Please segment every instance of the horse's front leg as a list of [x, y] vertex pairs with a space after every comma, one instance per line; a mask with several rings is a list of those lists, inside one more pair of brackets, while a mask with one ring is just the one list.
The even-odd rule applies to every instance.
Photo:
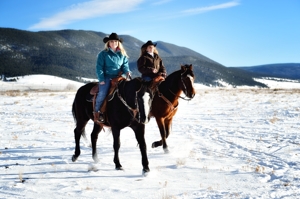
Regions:
[[163, 148], [166, 154], [167, 153], [169, 152], [167, 143], [166, 142], [166, 133], [165, 120], [162, 118], [156, 118], [156, 121], [160, 132], [161, 138], [161, 139], [162, 140], [158, 141], [152, 143], [152, 148], [158, 147], [159, 146], [163, 146]]
[[165, 125], [166, 139], [167, 139], [170, 134], [170, 132], [172, 121], [173, 118], [167, 118], [169, 119], [165, 119], [164, 124]]
[[95, 163], [99, 162], [98, 156], [97, 153], [97, 145], [98, 135], [102, 129], [103, 128], [99, 125], [95, 123], [94, 122], [93, 132], [92, 130], [91, 137], [92, 151], [92, 155], [94, 162], [97, 162]]
[[145, 174], [150, 171], [148, 164], [149, 165], [147, 154], [147, 148], [145, 140], [145, 125], [143, 124], [137, 124], [133, 126], [130, 127], [134, 130], [135, 136], [139, 145], [140, 150], [142, 158], [143, 172], [143, 174]]
[[115, 169], [118, 170], [123, 170], [121, 163], [120, 165], [119, 155], [119, 151], [121, 143], [120, 142], [120, 129], [112, 127], [113, 140], [114, 156], [114, 160], [113, 160], [115, 164]]

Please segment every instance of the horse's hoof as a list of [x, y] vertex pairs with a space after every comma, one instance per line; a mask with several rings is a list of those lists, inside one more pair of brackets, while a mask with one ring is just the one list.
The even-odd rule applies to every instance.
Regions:
[[78, 156], [73, 155], [72, 158], [72, 162], [75, 162], [78, 158]]
[[157, 147], [162, 146], [162, 142], [160, 141], [156, 141], [152, 143], [152, 148], [156, 148]]
[[125, 170], [121, 167], [123, 166], [119, 167], [114, 168], [117, 170]]
[[143, 176], [147, 176], [149, 174], [150, 170], [151, 169], [147, 168], [145, 170], [145, 167], [142, 171]]
[[159, 142], [153, 142], [152, 144], [152, 148], [155, 148], [159, 146]]
[[165, 148], [163, 149], [165, 154], [166, 154], [170, 153], [169, 149], [167, 148]]
[[98, 157], [93, 157], [93, 159], [95, 163], [99, 163], [99, 161]]

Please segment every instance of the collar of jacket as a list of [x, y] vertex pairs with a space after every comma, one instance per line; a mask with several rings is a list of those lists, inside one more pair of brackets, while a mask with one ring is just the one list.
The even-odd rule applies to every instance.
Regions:
[[152, 53], [146, 52], [153, 57], [154, 57], [154, 55], [156, 54]]
[[116, 54], [120, 52], [121, 52], [120, 49], [115, 50], [117, 51], [112, 50], [109, 46], [108, 50], [109, 48], [109, 52], [110, 51]]
[[153, 53], [153, 57], [150, 53], [146, 52], [143, 54], [147, 56], [152, 56], [150, 57], [155, 58], [159, 56], [155, 53]]

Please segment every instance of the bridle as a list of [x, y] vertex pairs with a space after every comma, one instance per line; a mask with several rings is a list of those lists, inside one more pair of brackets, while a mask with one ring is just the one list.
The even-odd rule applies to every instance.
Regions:
[[[188, 101], [192, 99], [192, 98], [187, 97], [186, 92], [187, 94], [187, 87], [184, 81], [184, 79], [189, 78], [193, 83], [193, 79], [195, 79], [190, 75], [189, 74], [185, 77], [182, 76], [188, 71], [186, 69], [184, 72], [180, 74], [180, 78], [184, 88], [183, 92], [185, 93], [186, 97], [176, 96], [184, 100]], [[163, 99], [171, 108], [171, 111], [174, 111], [176, 108], [177, 110], [178, 104], [175, 106], [173, 106], [173, 105], [159, 90], [158, 86], [156, 87], [156, 91], [159, 97]], [[171, 93], [172, 94], [175, 96], [177, 95], [174, 92], [169, 89], [168, 89]]]
[[[194, 98], [192, 97], [193, 98], [187, 97], [187, 92], [188, 92], [187, 87], [184, 81], [184, 79], [190, 79], [190, 80], [193, 84], [194, 80], [194, 78], [189, 74], [185, 76], [187, 77], [183, 77], [183, 75], [188, 71], [186, 70], [185, 72], [181, 73], [181, 81], [183, 85], [184, 89], [183, 92], [186, 96], [185, 97], [177, 96], [180, 98], [184, 100], [189, 101]], [[170, 89], [169, 90], [173, 95], [175, 95]]]

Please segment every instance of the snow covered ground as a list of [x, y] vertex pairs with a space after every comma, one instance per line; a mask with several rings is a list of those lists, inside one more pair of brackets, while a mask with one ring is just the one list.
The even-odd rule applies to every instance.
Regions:
[[7, 82], [0, 81], [0, 91], [9, 91], [13, 90], [18, 91], [32, 91], [36, 90], [43, 91], [72, 91], [77, 90], [81, 85], [82, 87], [82, 83], [77, 82], [65, 79], [58, 77], [47, 75], [31, 75], [27, 76], [23, 76], [11, 78], [8, 79], [17, 79], [17, 81]]
[[[0, 82], [0, 198], [129, 198], [159, 198], [163, 199], [174, 198], [300, 198], [300, 84], [288, 82], [279, 83], [268, 80], [271, 89], [245, 88], [234, 89], [230, 88], [209, 88], [196, 84], [197, 94], [191, 102], [180, 101], [178, 112], [174, 118], [171, 135], [168, 139], [170, 154], [165, 154], [161, 148], [151, 149], [151, 142], [161, 139], [154, 118], [146, 126], [146, 135], [150, 172], [146, 178], [142, 176], [141, 156], [133, 132], [128, 128], [122, 129], [121, 136], [120, 160], [125, 171], [114, 171], [112, 137], [108, 130], [99, 134], [98, 149], [99, 163], [93, 163], [89, 141], [81, 140], [81, 155], [75, 164], [71, 160], [75, 147], [73, 134], [74, 124], [71, 112], [71, 107], [77, 88], [82, 84], [55, 77], [42, 76], [29, 76], [16, 82]], [[92, 121], [87, 125], [87, 136], [92, 128]], [[33, 84], [40, 91], [34, 91]], [[40, 85], [43, 79], [45, 84]]]

